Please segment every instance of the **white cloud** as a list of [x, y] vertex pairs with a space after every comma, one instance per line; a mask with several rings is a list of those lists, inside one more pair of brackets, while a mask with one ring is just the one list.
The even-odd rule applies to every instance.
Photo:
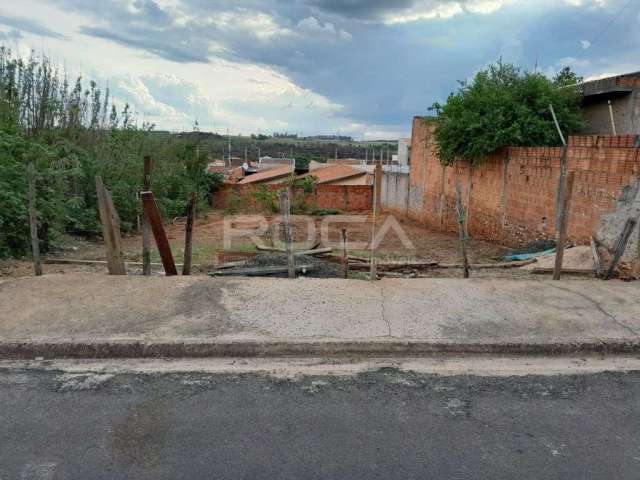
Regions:
[[573, 57], [564, 57], [559, 60], [556, 65], [560, 67], [569, 66], [576, 68], [588, 68], [591, 64], [590, 60], [586, 59], [581, 59]]
[[518, 0], [474, 0], [446, 2], [439, 2], [432, 0], [421, 0], [412, 7], [399, 13], [392, 13], [385, 16], [384, 23], [392, 25], [427, 20], [444, 19], [448, 19], [460, 14], [467, 13], [485, 15], [493, 13], [508, 5]]
[[173, 117], [180, 116], [180, 113], [175, 109], [164, 103], [157, 101], [151, 94], [148, 88], [140, 78], [130, 77], [117, 82], [117, 89], [123, 92], [123, 100], [128, 101], [135, 106], [138, 111], [144, 115], [151, 116], [168, 116]]
[[591, 44], [591, 42], [587, 40], [581, 40], [580, 43], [584, 51], [590, 48]]
[[297, 26], [298, 30], [304, 33], [315, 36], [319, 35], [323, 35], [339, 37], [340, 39], [348, 41], [352, 39], [352, 37], [350, 33], [342, 29], [337, 29], [332, 23], [328, 22], [322, 25], [315, 17], [311, 16], [298, 22]]
[[272, 16], [264, 13], [245, 9], [234, 11], [220, 12], [213, 16], [199, 22], [214, 24], [215, 26], [224, 31], [236, 31], [245, 33], [263, 40], [278, 36], [291, 35], [291, 30], [278, 24]]
[[564, 3], [570, 6], [575, 7], [579, 7], [600, 8], [605, 7], [610, 0], [564, 0]]

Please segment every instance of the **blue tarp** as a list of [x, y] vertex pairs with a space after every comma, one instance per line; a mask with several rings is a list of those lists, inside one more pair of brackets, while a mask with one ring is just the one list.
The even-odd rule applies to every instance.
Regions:
[[514, 261], [527, 260], [532, 258], [536, 258], [542, 256], [553, 255], [556, 251], [556, 247], [551, 249], [539, 252], [529, 253], [518, 254], [508, 255], [503, 258], [508, 261]]

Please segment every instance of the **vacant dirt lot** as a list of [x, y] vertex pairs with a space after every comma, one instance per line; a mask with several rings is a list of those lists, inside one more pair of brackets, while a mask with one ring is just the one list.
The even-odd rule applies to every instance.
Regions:
[[[425, 259], [450, 263], [460, 262], [459, 243], [456, 236], [429, 230], [418, 223], [398, 220], [398, 225], [406, 235], [410, 245], [399, 236], [396, 227], [389, 229], [380, 243], [378, 253], [381, 258], [395, 259], [404, 258]], [[204, 273], [218, 261], [218, 253], [224, 251], [225, 218], [220, 211], [212, 211], [199, 217], [195, 225], [193, 262], [200, 266], [196, 271]], [[369, 256], [368, 245], [371, 237], [371, 225], [369, 219], [362, 223], [346, 222], [347, 217], [337, 216], [334, 222], [330, 222], [325, 237], [339, 246], [342, 226], [347, 229], [349, 243], [361, 242], [360, 248], [350, 248], [350, 253], [360, 256]], [[70, 237], [63, 240], [60, 251], [48, 256], [58, 258], [86, 260], [104, 260], [104, 249], [100, 240], [92, 241]], [[501, 261], [508, 248], [480, 240], [470, 239], [468, 243], [469, 258], [472, 263], [488, 263]], [[181, 263], [184, 252], [184, 224], [180, 221], [165, 226], [177, 263]], [[311, 217], [311, 221], [304, 219], [296, 219], [293, 230], [296, 242], [308, 238], [309, 223], [315, 226], [317, 237], [316, 243], [320, 241], [321, 224], [327, 217]], [[0, 264], [0, 275], [20, 276], [33, 274], [29, 261], [12, 261]], [[123, 238], [126, 259], [131, 262], [141, 262], [141, 238], [139, 234]], [[104, 271], [106, 267], [102, 265], [93, 266], [45, 264], [45, 273], [63, 273], [73, 271]], [[231, 240], [228, 250], [242, 252], [256, 252], [255, 244], [249, 237], [235, 235]], [[236, 229], [251, 229], [260, 225], [256, 220], [244, 217], [232, 218], [226, 217], [226, 223]], [[265, 245], [271, 245], [273, 233], [279, 231], [277, 226], [259, 236]], [[383, 215], [377, 220], [378, 231], [382, 231], [388, 216]], [[152, 262], [159, 262], [159, 256], [152, 241]], [[457, 276], [457, 271], [442, 272], [438, 275]], [[130, 272], [134, 273], [141, 269], [132, 266]], [[268, 217], [267, 222], [273, 222], [276, 217]], [[162, 272], [161, 267], [154, 267], [155, 271]]]

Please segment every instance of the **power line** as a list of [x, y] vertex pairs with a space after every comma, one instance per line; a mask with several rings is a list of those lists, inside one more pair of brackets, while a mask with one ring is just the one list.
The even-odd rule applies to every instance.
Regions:
[[588, 48], [591, 48], [606, 32], [617, 19], [621, 16], [624, 11], [634, 0], [628, 0], [622, 7], [615, 16], [611, 18], [601, 31], [597, 34], [589, 44]]

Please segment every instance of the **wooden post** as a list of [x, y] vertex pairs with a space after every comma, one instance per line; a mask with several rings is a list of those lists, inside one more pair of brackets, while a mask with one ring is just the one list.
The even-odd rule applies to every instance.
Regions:
[[144, 210], [154, 236], [156, 243], [165, 271], [166, 276], [170, 276], [177, 275], [177, 271], [167, 236], [163, 225], [161, 216], [152, 192], [146, 191], [141, 193]]
[[620, 259], [624, 253], [629, 240], [637, 223], [637, 220], [629, 217], [626, 221], [623, 229], [619, 236], [613, 249], [613, 258], [605, 274], [604, 279], [609, 279], [613, 273]]
[[96, 176], [95, 178], [98, 203], [101, 222], [106, 251], [107, 263], [109, 274], [114, 275], [126, 275], [126, 271], [122, 246], [119, 222], [119, 218], [109, 191], [105, 187], [101, 176]]
[[[147, 276], [151, 275], [151, 256], [150, 252], [151, 238], [151, 234], [147, 217], [143, 208], [142, 223], [142, 239], [143, 243], [142, 247], [143, 275]], [[151, 191], [151, 181], [152, 161], [150, 156], [144, 156], [143, 177], [143, 191]]]
[[372, 217], [371, 236], [370, 272], [370, 280], [374, 282], [377, 278], [377, 264], [376, 251], [377, 247], [376, 242], [376, 233], [377, 213], [380, 206], [380, 195], [382, 175], [382, 166], [380, 162], [375, 165], [374, 183], [373, 198], [374, 196]]
[[462, 200], [462, 196], [460, 183], [458, 179], [456, 179], [456, 210], [458, 218], [459, 230], [459, 237], [463, 267], [463, 272], [464, 278], [469, 278], [469, 265], [467, 253], [465, 226], [465, 212]]
[[36, 172], [35, 165], [32, 161], [28, 166], [27, 174], [28, 180], [28, 208], [31, 242], [35, 276], [42, 276], [42, 265], [40, 256], [37, 223], [36, 198]]
[[602, 260], [600, 255], [598, 251], [598, 246], [595, 238], [591, 236], [590, 243], [595, 268], [597, 277], [602, 278], [603, 274]]
[[566, 146], [567, 144], [566, 142], [563, 134], [560, 127], [552, 104], [550, 102], [549, 107], [549, 108], [551, 112], [553, 120], [560, 138], [563, 145]]
[[383, 173], [382, 166], [382, 162], [376, 164], [375, 169], [374, 178], [375, 184], [374, 195], [376, 207], [379, 211], [381, 208], [381, 204], [382, 182]]
[[284, 238], [287, 257], [288, 275], [289, 279], [295, 279], [296, 275], [295, 262], [295, 258], [293, 253], [291, 221], [290, 216], [291, 205], [290, 202], [290, 189], [288, 188], [281, 193], [281, 211], [283, 216]]
[[190, 275], [191, 271], [192, 255], [192, 251], [193, 231], [196, 212], [197, 196], [196, 192], [192, 192], [189, 201], [187, 209], [187, 219], [185, 231], [184, 263], [183, 264], [182, 275]]
[[471, 201], [471, 197], [473, 186], [473, 179], [474, 169], [473, 165], [470, 165], [469, 168], [466, 197], [465, 216], [465, 221], [464, 225], [465, 237], [468, 238], [469, 236], [468, 229], [468, 225], [471, 213], [470, 203]]
[[566, 193], [568, 169], [568, 146], [563, 146], [560, 168], [560, 174], [558, 182], [558, 188], [556, 200], [556, 231], [561, 230], [561, 225], [562, 203], [566, 197]]
[[613, 135], [617, 135], [615, 123], [613, 110], [611, 100], [608, 100], [608, 106], [610, 118], [611, 126]]
[[347, 237], [347, 233], [346, 228], [342, 228], [342, 260], [343, 272], [343, 276], [346, 280], [348, 277], [348, 260]]
[[556, 255], [553, 278], [555, 280], [559, 280], [561, 276], [564, 251], [567, 235], [567, 229], [570, 199], [572, 194], [575, 172], [571, 171], [566, 175], [561, 175], [561, 185], [564, 184], [564, 187], [559, 188], [558, 201], [560, 212], [559, 210], [558, 221], [559, 227], [557, 235]]

